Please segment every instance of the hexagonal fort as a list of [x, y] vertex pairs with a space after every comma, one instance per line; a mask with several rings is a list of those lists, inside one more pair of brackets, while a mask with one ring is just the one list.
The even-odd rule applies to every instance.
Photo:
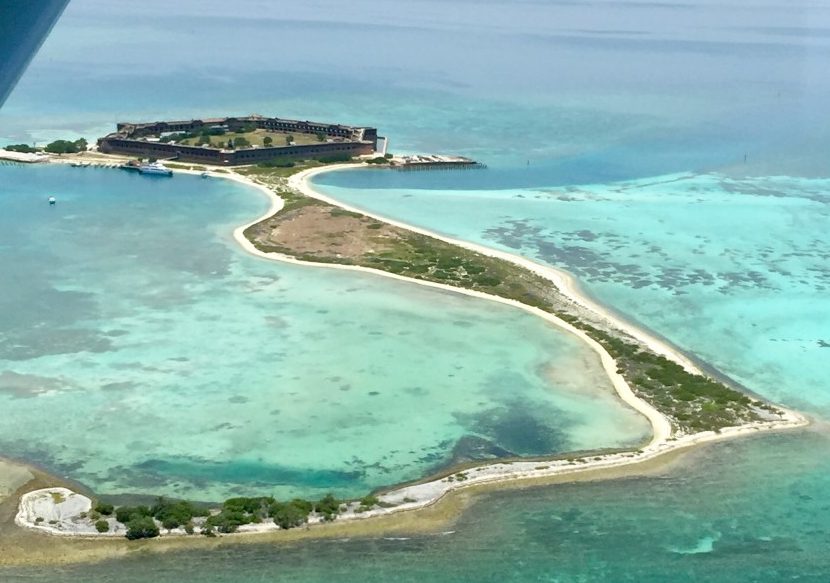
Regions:
[[116, 131], [98, 140], [99, 151], [142, 158], [173, 159], [188, 162], [227, 166], [250, 164], [276, 160], [338, 158], [344, 158], [375, 153], [378, 143], [378, 136], [375, 128], [292, 120], [256, 115], [251, 116], [137, 123], [118, 123]]

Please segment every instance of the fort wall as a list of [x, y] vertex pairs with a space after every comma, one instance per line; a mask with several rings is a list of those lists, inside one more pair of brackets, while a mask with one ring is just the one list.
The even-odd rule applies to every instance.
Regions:
[[[217, 118], [196, 120], [162, 121], [147, 123], [117, 123], [117, 131], [98, 140], [99, 151], [139, 157], [156, 158], [173, 158], [183, 161], [226, 166], [258, 163], [283, 158], [317, 158], [335, 156], [355, 156], [372, 154], [376, 150], [378, 138], [376, 128], [349, 126], [257, 116]], [[265, 130], [303, 134], [320, 134], [338, 141], [325, 141], [313, 144], [233, 149], [223, 149], [207, 146], [193, 146], [146, 139], [172, 133], [197, 133], [211, 128], [222, 127], [231, 133], [251, 126]]]

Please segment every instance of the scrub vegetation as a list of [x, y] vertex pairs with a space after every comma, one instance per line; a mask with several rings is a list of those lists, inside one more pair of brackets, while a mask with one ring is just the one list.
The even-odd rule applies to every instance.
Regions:
[[[281, 502], [272, 497], [238, 497], [227, 499], [218, 509], [185, 501], [175, 501], [161, 498], [152, 506], [121, 506], [116, 508], [100, 503], [96, 505], [95, 509], [108, 508], [111, 515], [126, 528], [126, 538], [131, 540], [158, 537], [162, 529], [171, 530], [181, 528], [188, 534], [193, 534], [197, 531], [206, 536], [234, 533], [243, 525], [264, 523], [270, 520], [282, 529], [295, 528], [307, 523], [313, 517], [325, 522], [332, 521], [352, 506], [364, 512], [378, 505], [378, 499], [370, 495], [357, 502], [350, 503], [342, 501], [329, 494], [319, 500], [313, 501], [298, 498], [289, 501]], [[105, 520], [98, 520], [95, 525], [99, 532], [108, 532], [110, 524]]]
[[561, 296], [549, 280], [511, 262], [492, 257], [379, 221], [360, 213], [351, 212], [292, 191], [286, 185], [286, 177], [308, 166], [299, 166], [288, 169], [256, 168], [239, 170], [270, 187], [285, 200], [285, 207], [275, 215], [249, 228], [244, 235], [261, 251], [288, 255], [304, 261], [362, 266], [413, 278], [477, 291], [517, 301], [553, 314], [585, 332], [605, 348], [617, 362], [619, 371], [637, 394], [657, 408], [670, 419], [675, 429], [685, 433], [709, 430], [718, 431], [724, 428], [764, 419], [781, 412], [768, 404], [755, 400], [715, 378], [691, 373], [672, 361], [649, 350], [619, 330], [604, 328], [586, 316], [586, 312]]
[[87, 151], [88, 145], [86, 139], [81, 138], [73, 141], [60, 139], [54, 141], [41, 148], [35, 147], [24, 144], [14, 144], [1, 147], [6, 150], [23, 153], [35, 153], [44, 151], [48, 153], [59, 154], [73, 154]]

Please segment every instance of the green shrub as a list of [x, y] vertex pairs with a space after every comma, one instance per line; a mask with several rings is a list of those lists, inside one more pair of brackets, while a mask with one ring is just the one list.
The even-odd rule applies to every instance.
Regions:
[[108, 521], [104, 520], [99, 520], [95, 522], [95, 526], [96, 530], [100, 533], [108, 532], [109, 530], [109, 525]]
[[308, 514], [312, 512], [313, 508], [313, 503], [309, 501], [298, 498], [294, 498], [290, 503]]
[[344, 217], [361, 218], [365, 216], [360, 213], [355, 212], [336, 207], [335, 207], [330, 210], [330, 217]]
[[151, 514], [158, 520], [161, 521], [163, 526], [168, 529], [176, 528], [191, 521], [193, 517], [200, 516], [207, 516], [209, 513], [206, 509], [200, 508], [187, 501], [170, 501], [160, 497], [157, 502], [150, 510]]
[[8, 145], [4, 147], [5, 150], [10, 151], [25, 153], [33, 153], [37, 152], [37, 149], [26, 144], [11, 144], [13, 145]]
[[233, 533], [242, 525], [254, 522], [255, 515], [247, 512], [238, 506], [224, 507], [218, 514], [210, 516], [205, 522], [206, 526], [214, 528], [221, 533]]
[[152, 516], [151, 510], [146, 506], [137, 506], [133, 507], [129, 506], [124, 506], [116, 509], [115, 513], [117, 521], [126, 524], [134, 517], [147, 517]]
[[439, 257], [436, 264], [438, 268], [445, 269], [455, 268], [461, 266], [463, 262], [462, 258], [458, 257], [446, 256], [442, 256], [444, 257]]
[[323, 520], [329, 521], [335, 519], [340, 510], [341, 501], [337, 499], [331, 494], [327, 494], [324, 498], [320, 499], [315, 505], [315, 511], [323, 517]]
[[223, 505], [224, 509], [237, 512], [254, 513], [266, 513], [268, 506], [275, 502], [274, 497], [238, 497], [226, 500]]
[[310, 505], [306, 504], [296, 504], [292, 502], [285, 503], [275, 502], [271, 506], [269, 512], [275, 523], [282, 529], [287, 529], [299, 526], [307, 522], [308, 515], [310, 511]]
[[147, 538], [153, 538], [159, 536], [159, 529], [152, 517], [144, 515], [134, 515], [126, 524], [127, 528], [126, 539], [133, 540]]
[[341, 154], [337, 155], [334, 155], [319, 157], [318, 160], [323, 163], [327, 164], [348, 162], [352, 161], [352, 157], [347, 154]]
[[501, 280], [497, 277], [485, 274], [481, 274], [472, 279], [474, 283], [480, 286], [489, 287], [494, 287], [500, 284]]
[[381, 505], [379, 500], [376, 496], [368, 495], [359, 500], [359, 505], [355, 512], [361, 513], [370, 510], [376, 506]]
[[462, 264], [462, 266], [468, 275], [476, 275], [486, 272], [486, 267], [476, 264], [468, 263]]
[[117, 508], [115, 512], [116, 520], [121, 523], [126, 524], [131, 518], [135, 512], [133, 507], [125, 506]]
[[76, 153], [81, 151], [85, 151], [87, 147], [87, 143], [85, 139], [82, 138], [74, 141], [62, 140], [56, 140], [52, 142], [45, 147], [46, 152], [59, 154], [70, 153]]
[[102, 515], [108, 516], [112, 515], [115, 507], [111, 504], [99, 502], [94, 506], [94, 511]]

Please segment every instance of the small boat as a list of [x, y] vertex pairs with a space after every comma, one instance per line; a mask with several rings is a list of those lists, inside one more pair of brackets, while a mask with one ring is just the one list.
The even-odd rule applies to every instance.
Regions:
[[48, 198], [48, 202], [50, 206], [52, 206], [56, 205], [56, 199], [53, 195]]
[[208, 178], [210, 177], [210, 173], [206, 171], [205, 171], [201, 173], [201, 177], [204, 178]]
[[168, 176], [172, 176], [173, 172], [169, 169], [159, 162], [152, 162], [145, 164], [141, 164], [138, 169], [140, 173], [145, 174], [163, 175]]

